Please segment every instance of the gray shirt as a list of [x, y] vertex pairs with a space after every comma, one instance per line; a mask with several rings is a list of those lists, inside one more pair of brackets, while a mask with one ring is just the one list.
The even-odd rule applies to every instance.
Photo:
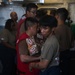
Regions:
[[42, 47], [41, 52], [41, 60], [48, 60], [50, 62], [48, 66], [48, 67], [55, 66], [59, 65], [59, 45], [58, 41], [54, 35], [52, 35], [48, 37]]
[[14, 33], [15, 32], [10, 32], [9, 30], [5, 29], [3, 29], [0, 33], [0, 40], [4, 40], [2, 41], [6, 42], [12, 46], [15, 47], [16, 41], [16, 37]]

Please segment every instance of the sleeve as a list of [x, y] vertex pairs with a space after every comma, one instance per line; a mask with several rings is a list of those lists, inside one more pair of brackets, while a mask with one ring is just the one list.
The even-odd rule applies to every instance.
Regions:
[[53, 56], [54, 50], [54, 46], [53, 48], [52, 44], [49, 44], [49, 43], [45, 45], [42, 49], [43, 51], [41, 55], [41, 59], [51, 61], [51, 60]]
[[8, 42], [9, 38], [9, 32], [7, 30], [3, 30], [1, 33], [0, 38], [2, 41], [7, 42]]
[[26, 41], [27, 40], [23, 40], [19, 42], [19, 53], [23, 55], [23, 54], [26, 55], [24, 54], [28, 55], [29, 54], [28, 47]]
[[19, 36], [23, 33], [25, 32], [24, 23], [22, 23], [20, 29]]

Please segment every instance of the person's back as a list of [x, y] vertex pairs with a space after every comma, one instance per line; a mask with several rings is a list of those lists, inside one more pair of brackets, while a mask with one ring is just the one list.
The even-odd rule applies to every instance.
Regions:
[[66, 25], [65, 24], [66, 19], [67, 19], [69, 14], [67, 9], [63, 8], [59, 8], [58, 10], [57, 8], [56, 15], [55, 16], [58, 22], [58, 25], [54, 32], [59, 42], [60, 48], [60, 67], [62, 71], [62, 75], [69, 75], [69, 66], [70, 64], [69, 65], [70, 59], [70, 54], [69, 54], [72, 43], [72, 39], [73, 41], [72, 37], [72, 33], [70, 28]]
[[54, 32], [55, 32], [55, 34], [58, 40], [59, 40], [60, 46], [60, 51], [64, 51], [65, 50], [70, 49], [72, 42], [72, 32], [70, 28], [71, 27], [68, 27], [65, 23], [65, 22], [68, 17], [68, 11], [64, 8], [61, 8], [57, 9], [56, 13], [56, 17], [58, 21], [58, 25]]
[[72, 33], [70, 27], [69, 27], [66, 25], [60, 25], [56, 28], [55, 33], [55, 34], [58, 40], [59, 40], [60, 46], [60, 51], [62, 51], [67, 50], [71, 48], [72, 37]]

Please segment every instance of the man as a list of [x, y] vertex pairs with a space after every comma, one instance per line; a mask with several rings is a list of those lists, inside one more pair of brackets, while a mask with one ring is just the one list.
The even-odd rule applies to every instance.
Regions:
[[[16, 12], [14, 11], [13, 10], [10, 14], [11, 19], [13, 20], [16, 26], [15, 28], [16, 28], [13, 32], [14, 32], [15, 36], [17, 33], [17, 26], [18, 22], [17, 23], [18, 17], [18, 16]], [[15, 34], [15, 33], [16, 33], [16, 34]]]
[[31, 73], [29, 70], [29, 62], [32, 62], [37, 61], [41, 58], [36, 56], [37, 55], [39, 51], [38, 52], [37, 46], [34, 40], [34, 37], [32, 36], [36, 35], [37, 31], [38, 22], [35, 18], [29, 17], [27, 18], [26, 19], [24, 23], [25, 32], [21, 34], [19, 38], [18, 37], [16, 46], [17, 52], [17, 63], [18, 75], [38, 75], [39, 71], [38, 73], [38, 70], [33, 70]]
[[18, 23], [18, 27], [17, 36], [18, 37], [25, 31], [24, 26], [23, 24], [26, 18], [29, 17], [35, 17], [36, 15], [37, 7], [38, 9], [37, 5], [36, 5], [33, 3], [29, 3], [28, 5], [27, 3], [26, 10], [26, 14], [24, 14]]
[[43, 36], [45, 40], [45, 41], [42, 47], [41, 51], [41, 55], [40, 62], [35, 63], [31, 63], [30, 66], [30, 71], [32, 68], [36, 68], [41, 69], [40, 75], [59, 75], [60, 74], [59, 65], [59, 45], [58, 41], [53, 33], [54, 28], [57, 26], [57, 22], [56, 18], [52, 16], [47, 15], [45, 16], [41, 19], [40, 18], [40, 22], [41, 28], [40, 26], [41, 32], [41, 33]]
[[70, 27], [69, 27], [66, 25], [65, 24], [66, 19], [68, 18], [68, 14], [69, 14], [67, 9], [63, 8], [59, 8], [58, 10], [57, 8], [56, 15], [55, 16], [58, 22], [58, 25], [56, 29], [55, 30], [55, 34], [59, 42], [60, 46], [60, 66], [62, 71], [62, 75], [69, 75], [69, 67], [70, 69], [69, 64], [70, 66], [69, 61], [70, 63], [69, 59], [70, 61], [69, 56], [69, 51], [71, 47], [72, 43], [72, 33]]
[[18, 17], [17, 13], [14, 11], [13, 10], [10, 14], [11, 19], [16, 23], [17, 23]]

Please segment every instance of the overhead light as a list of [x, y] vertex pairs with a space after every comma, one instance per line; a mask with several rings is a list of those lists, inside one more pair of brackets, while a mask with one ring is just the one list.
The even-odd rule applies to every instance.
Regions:
[[3, 0], [0, 0], [0, 4], [2, 1]]
[[3, 0], [0, 0], [0, 6], [2, 2], [2, 1]]
[[4, 0], [3, 2], [6, 4], [13, 4], [12, 0]]
[[44, 0], [39, 0], [40, 3], [44, 3]]
[[25, 1], [23, 0], [11, 0], [14, 1]]

